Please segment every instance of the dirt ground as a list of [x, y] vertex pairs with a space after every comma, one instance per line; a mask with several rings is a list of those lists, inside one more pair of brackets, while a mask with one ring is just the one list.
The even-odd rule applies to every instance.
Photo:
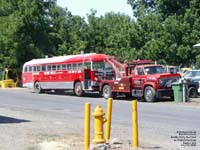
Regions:
[[[82, 118], [77, 118], [72, 121], [69, 117], [64, 114], [53, 112], [23, 109], [19, 108], [14, 108], [0, 107], [0, 150], [79, 150], [83, 149], [84, 145], [83, 141], [84, 137], [83, 133], [84, 133]], [[123, 141], [121, 137], [121, 139], [111, 139], [112, 143], [116, 143], [106, 147], [110, 150], [112, 149], [121, 150], [133, 150], [133, 148], [130, 141]], [[162, 150], [158, 146], [148, 147], [141, 146], [136, 150]], [[191, 101], [187, 103], [187, 105], [200, 106], [200, 98], [195, 99], [191, 99]], [[93, 150], [99, 150], [104, 149], [99, 147], [94, 149], [91, 139], [91, 146]], [[149, 144], [143, 143], [140, 145], [147, 145]], [[180, 105], [184, 105], [181, 102]]]
[[[83, 149], [84, 145], [83, 125], [81, 120], [77, 119], [73, 120], [73, 124], [64, 114], [60, 114], [47, 112], [37, 111], [24, 109], [0, 107], [0, 144], [0, 149], [3, 150], [79, 150]], [[115, 146], [114, 144], [108, 149], [125, 149], [123, 150], [133, 149], [129, 142], [124, 143], [118, 142]], [[95, 150], [95, 149], [91, 140], [91, 146]], [[115, 141], [118, 139], [114, 139]]]

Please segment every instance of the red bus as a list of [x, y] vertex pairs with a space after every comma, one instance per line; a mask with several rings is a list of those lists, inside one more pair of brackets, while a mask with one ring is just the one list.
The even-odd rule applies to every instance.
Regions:
[[22, 77], [22, 81], [23, 87], [31, 88], [37, 93], [41, 93], [47, 90], [73, 90], [75, 95], [80, 96], [86, 91], [99, 91], [99, 84], [102, 79], [113, 80], [117, 78], [117, 76], [121, 76], [121, 73], [116, 73], [115, 69], [116, 67], [110, 62], [111, 56], [103, 54], [90, 53], [88, 54], [71, 55], [65, 56], [60, 56], [48, 58], [36, 59], [26, 62], [23, 66]]

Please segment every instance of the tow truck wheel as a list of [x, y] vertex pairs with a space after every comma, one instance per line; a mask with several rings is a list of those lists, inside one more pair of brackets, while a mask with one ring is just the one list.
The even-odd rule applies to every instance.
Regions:
[[151, 86], [147, 86], [145, 89], [144, 94], [144, 98], [146, 102], [153, 102], [157, 99], [156, 98], [155, 94], [156, 96], [155, 91]]
[[34, 87], [34, 92], [37, 93], [42, 93], [43, 91], [39, 82], [35, 82]]
[[75, 84], [74, 91], [75, 95], [78, 96], [82, 96], [83, 92], [82, 86], [80, 82], [76, 82]]
[[197, 96], [197, 92], [195, 87], [191, 87], [188, 89], [189, 97], [192, 98], [196, 98]]
[[102, 93], [104, 98], [106, 99], [111, 98], [112, 98], [112, 93], [109, 85], [104, 85], [103, 88], [103, 93]]

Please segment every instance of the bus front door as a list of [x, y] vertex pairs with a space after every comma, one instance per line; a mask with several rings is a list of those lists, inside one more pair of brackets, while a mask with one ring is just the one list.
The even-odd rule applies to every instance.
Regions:
[[84, 87], [85, 89], [89, 89], [90, 85], [91, 81], [90, 83], [91, 79], [91, 69], [84, 69]]

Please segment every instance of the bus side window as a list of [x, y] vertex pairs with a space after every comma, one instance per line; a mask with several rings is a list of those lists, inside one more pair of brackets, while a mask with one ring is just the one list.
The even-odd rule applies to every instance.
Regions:
[[72, 64], [72, 70], [77, 70], [77, 64]]
[[62, 70], [62, 65], [57, 65], [57, 70]]
[[48, 65], [47, 67], [47, 71], [51, 71], [51, 65]]
[[42, 71], [46, 71], [46, 65], [43, 65], [42, 67]]
[[71, 65], [72, 64], [67, 64], [67, 70], [72, 70]]
[[56, 65], [52, 65], [52, 70], [56, 70]]
[[41, 71], [41, 66], [37, 66], [37, 68], [36, 68], [38, 72]]
[[36, 66], [33, 66], [33, 72], [36, 72]]
[[29, 67], [28, 71], [31, 72], [32, 72], [32, 66], [29, 66]]
[[66, 64], [62, 64], [62, 69], [60, 70], [66, 70]]
[[77, 68], [78, 70], [82, 70], [82, 63], [78, 63], [80, 64], [77, 64]]
[[28, 67], [25, 67], [24, 72], [28, 72]]

